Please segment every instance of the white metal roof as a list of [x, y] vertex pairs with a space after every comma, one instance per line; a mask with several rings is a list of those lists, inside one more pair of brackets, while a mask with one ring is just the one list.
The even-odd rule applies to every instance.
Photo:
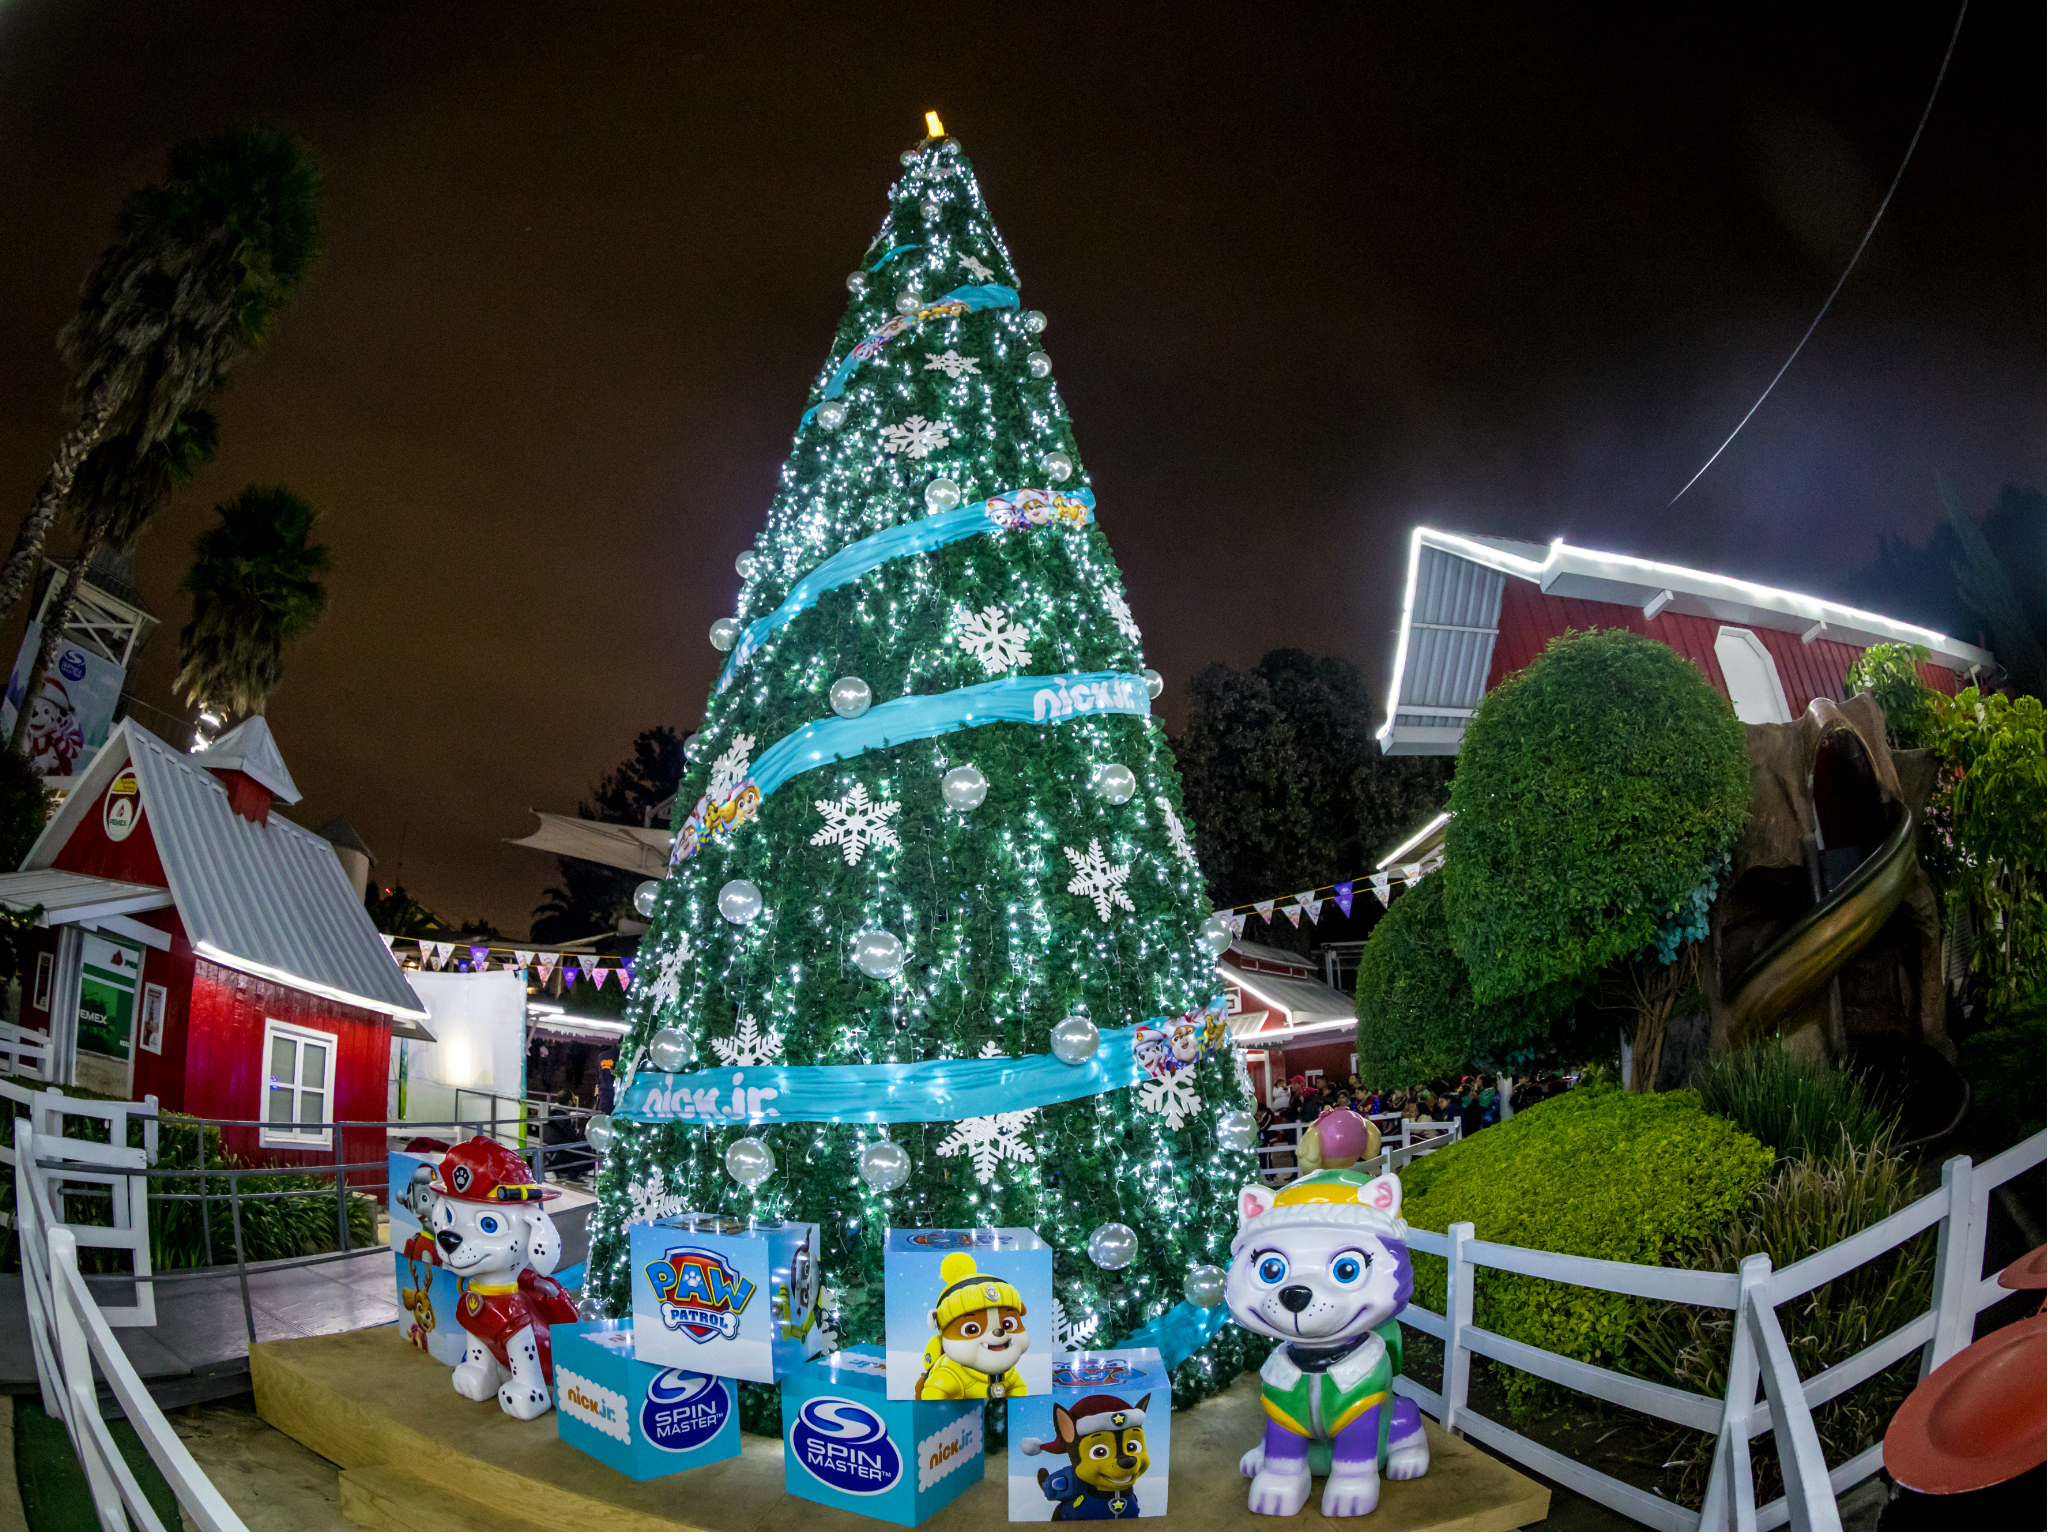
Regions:
[[172, 897], [166, 888], [49, 869], [39, 869], [0, 876], [0, 905], [22, 913], [40, 906], [44, 910], [39, 926], [49, 927], [158, 909], [172, 905]]
[[1314, 974], [1318, 968], [1315, 963], [1299, 953], [1274, 946], [1264, 945], [1241, 939], [1234, 939], [1226, 953], [1235, 953], [1247, 959], [1265, 964], [1292, 967]]
[[1417, 528], [1413, 531], [1394, 668], [1385, 721], [1377, 734], [1386, 752], [1452, 753], [1484, 691], [1498, 631], [1503, 588], [1508, 577], [1532, 581], [1546, 594], [1697, 616], [1729, 624], [1825, 637], [1859, 647], [1888, 642], [1923, 645], [1933, 661], [1961, 672], [1993, 664], [1990, 653], [1932, 630], [1820, 598], [1644, 558], [1577, 548], [1558, 538], [1546, 546]]
[[397, 1018], [424, 1021], [428, 1015], [377, 933], [329, 842], [273, 813], [260, 825], [232, 810], [225, 785], [196, 757], [177, 751], [129, 719], [120, 722], [23, 862], [23, 872], [46, 870], [86, 815], [97, 814], [100, 794], [124, 763], [132, 764], [139, 783], [144, 818], [165, 870], [171, 898], [196, 953], [224, 966]]
[[1354, 1000], [1321, 981], [1248, 971], [1224, 962], [1217, 967], [1225, 981], [1240, 988], [1248, 1009], [1255, 1003], [1269, 1010], [1268, 1029], [1293, 1028], [1311, 1025], [1343, 1025], [1356, 1023]]
[[298, 803], [302, 797], [285, 765], [265, 719], [259, 715], [251, 717], [220, 737], [205, 751], [189, 755], [192, 760], [209, 769], [241, 771], [269, 790], [287, 805]]

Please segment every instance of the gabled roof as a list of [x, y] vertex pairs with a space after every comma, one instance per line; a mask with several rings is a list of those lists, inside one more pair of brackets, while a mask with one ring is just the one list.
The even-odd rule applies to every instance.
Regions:
[[1263, 945], [1239, 938], [1233, 940], [1226, 953], [1237, 955], [1257, 966], [1269, 966], [1304, 971], [1313, 976], [1319, 969], [1315, 962], [1296, 952], [1274, 946]]
[[1357, 1020], [1353, 1000], [1319, 980], [1248, 971], [1225, 962], [1217, 968], [1227, 983], [1240, 987], [1248, 1010], [1254, 1003], [1270, 1010], [1266, 1028], [1297, 1030], [1313, 1026], [1354, 1026]]
[[[377, 932], [328, 842], [273, 813], [260, 825], [233, 811], [225, 784], [194, 755], [179, 752], [127, 718], [119, 723], [23, 861], [23, 871], [49, 869], [124, 762], [132, 765], [138, 781], [144, 818], [165, 871], [170, 895], [193, 948], [202, 958], [334, 1000], [404, 1019], [423, 1020], [428, 1016]], [[280, 757], [275, 774], [289, 787]], [[276, 756], [266, 728], [260, 740]]]
[[1753, 582], [1633, 556], [1577, 548], [1558, 538], [1546, 546], [1418, 528], [1413, 532], [1387, 717], [1377, 735], [1389, 753], [1453, 753], [1486, 688], [1501, 623], [1503, 590], [1508, 579], [1531, 582], [1547, 597], [1580, 599], [1637, 608], [1646, 619], [1669, 613], [1863, 647], [1884, 642], [1926, 646], [1934, 663], [1961, 673], [1993, 664], [1990, 653], [1937, 632], [1842, 604]]
[[242, 771], [287, 805], [295, 804], [302, 798], [283, 761], [265, 719], [259, 715], [249, 718], [219, 738], [204, 752], [189, 755], [191, 760], [208, 769]]

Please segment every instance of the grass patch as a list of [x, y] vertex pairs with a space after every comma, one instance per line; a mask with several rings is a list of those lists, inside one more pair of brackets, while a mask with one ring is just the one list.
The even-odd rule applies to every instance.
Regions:
[[1744, 1051], [1710, 1057], [1695, 1074], [1694, 1087], [1705, 1110], [1725, 1118], [1776, 1152], [1779, 1166], [1800, 1159], [1837, 1157], [1846, 1141], [1857, 1153], [1888, 1150], [1897, 1124], [1899, 1110], [1872, 1090], [1862, 1075], [1832, 1065], [1808, 1063], [1773, 1041], [1762, 1042]]
[[[74, 1531], [99, 1529], [99, 1521], [84, 1472], [77, 1459], [62, 1421], [48, 1417], [34, 1398], [16, 1398], [14, 1408], [14, 1448], [17, 1477], [28, 1527], [32, 1530]], [[125, 1419], [108, 1421], [112, 1437], [166, 1531], [183, 1527], [177, 1499], [149, 1456], [134, 1428]]]

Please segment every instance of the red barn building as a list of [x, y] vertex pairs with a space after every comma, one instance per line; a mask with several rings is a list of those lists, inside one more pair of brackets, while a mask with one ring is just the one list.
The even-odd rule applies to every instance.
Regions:
[[[384, 1120], [393, 1032], [423, 1037], [427, 1014], [372, 924], [331, 844], [271, 810], [301, 798], [262, 718], [256, 716], [198, 755], [177, 751], [130, 720], [119, 723], [14, 875], [0, 876], [0, 903], [19, 911], [40, 908], [39, 933], [23, 969], [20, 1026], [48, 1033], [48, 1079], [133, 1099], [155, 1093], [162, 1108], [214, 1119], [265, 1120], [274, 1124], [223, 1131], [229, 1151], [264, 1163], [332, 1163], [337, 1151], [323, 1122]], [[372, 1127], [345, 1132], [344, 1161], [381, 1160], [385, 1133]]]
[[1579, 549], [1558, 540], [1547, 545], [1415, 529], [1412, 541], [1387, 719], [1377, 736], [1388, 755], [1452, 755], [1486, 690], [1535, 659], [1550, 640], [1570, 630], [1623, 628], [1660, 641], [1695, 663], [1746, 723], [1786, 722], [1800, 716], [1816, 696], [1843, 700], [1845, 672], [1867, 646], [1879, 643], [1918, 644], [1931, 653], [1919, 670], [1930, 686], [1953, 695], [1961, 680], [1992, 666], [1990, 653], [1933, 631], [1829, 601], [1637, 557]]
[[1265, 1103], [1272, 1082], [1300, 1074], [1325, 1087], [1344, 1082], [1355, 1069], [1357, 1020], [1352, 999], [1328, 985], [1320, 968], [1306, 958], [1286, 950], [1236, 939], [1218, 964], [1229, 1014], [1228, 1028], [1233, 1039], [1247, 1052], [1247, 1065], [1258, 1100]]

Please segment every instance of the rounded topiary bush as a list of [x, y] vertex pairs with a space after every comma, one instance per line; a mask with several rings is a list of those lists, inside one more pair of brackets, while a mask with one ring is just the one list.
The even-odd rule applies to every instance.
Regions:
[[1442, 903], [1443, 881], [1431, 877], [1398, 897], [1373, 929], [1360, 957], [1355, 991], [1359, 1077], [1365, 1083], [1383, 1087], [1433, 1081], [1464, 1072], [1471, 1053], [1473, 1003], [1465, 968], [1451, 943]]
[[1571, 632], [1554, 640], [1536, 661], [1487, 694], [1462, 741], [1447, 833], [1444, 896], [1451, 933], [1481, 1005], [1577, 980], [1649, 948], [1666, 917], [1707, 879], [1747, 819], [1750, 789], [1743, 725], [1694, 665], [1664, 645], [1626, 631]]
[[[1703, 1108], [1695, 1093], [1628, 1094], [1611, 1087], [1582, 1087], [1518, 1113], [1512, 1120], [1414, 1162], [1403, 1173], [1405, 1218], [1414, 1226], [1441, 1233], [1453, 1222], [1470, 1221], [1481, 1240], [1615, 1261], [1682, 1266], [1723, 1231], [1773, 1169], [1773, 1150]], [[1481, 1270], [1475, 1291], [1476, 1325], [1571, 1358], [1606, 1364], [1623, 1356], [1647, 1301], [1496, 1270]], [[1445, 1308], [1445, 1262], [1414, 1254], [1415, 1300], [1435, 1312]], [[1507, 1382], [1511, 1402], [1526, 1396], [1536, 1382], [1516, 1373]]]

